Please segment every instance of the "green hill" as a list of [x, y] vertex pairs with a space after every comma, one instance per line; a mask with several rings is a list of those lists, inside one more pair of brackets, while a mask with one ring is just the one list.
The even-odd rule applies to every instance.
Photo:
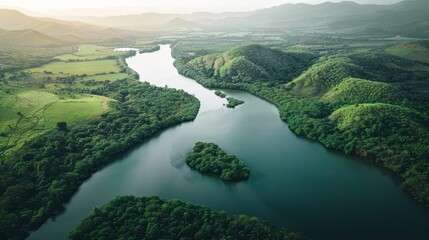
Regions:
[[333, 58], [322, 61], [312, 66], [300, 76], [287, 85], [296, 93], [306, 96], [320, 96], [330, 90], [331, 88], [340, 83], [346, 78], [353, 76], [354, 77], [364, 77], [368, 75], [363, 68], [353, 63], [350, 59], [343, 57], [339, 57], [337, 58]]
[[[20, 30], [31, 29], [42, 33], [48, 35], [59, 38], [59, 37], [74, 36], [73, 40], [81, 39], [85, 41], [97, 42], [101, 41], [105, 41], [109, 39], [120, 37], [123, 40], [131, 38], [136, 38], [140, 34], [126, 30], [108, 28], [75, 21], [66, 21], [48, 18], [30, 17], [16, 10], [0, 9], [0, 29], [11, 30]], [[67, 41], [66, 37], [65, 41]]]
[[[373, 104], [357, 104], [343, 107], [335, 111], [329, 116], [329, 120], [334, 122], [337, 127], [342, 130], [346, 130], [352, 132], [355, 136], [380, 137], [389, 137], [395, 135], [401, 136], [402, 141], [406, 141], [407, 138], [415, 140], [417, 134], [427, 132], [422, 124], [425, 120], [418, 112], [402, 107], [389, 104], [375, 103]], [[413, 143], [412, 141], [408, 143]]]
[[[185, 64], [178, 60], [176, 66], [180, 73], [193, 78], [207, 87], [227, 87], [245, 90], [271, 101], [279, 107], [281, 118], [288, 122], [289, 128], [297, 134], [319, 141], [328, 148], [339, 150], [345, 153], [357, 155], [381, 164], [404, 178], [404, 183], [417, 199], [429, 203], [429, 165], [428, 161], [429, 131], [429, 113], [427, 109], [428, 67], [415, 61], [387, 54], [378, 49], [361, 51], [347, 54], [322, 57], [306, 70], [306, 64], [312, 64], [311, 58], [305, 55], [296, 55], [285, 53], [254, 45], [248, 45], [233, 49], [222, 54], [216, 54], [200, 57]], [[291, 69], [297, 69], [296, 75], [290, 72]]]
[[330, 90], [322, 97], [322, 101], [336, 105], [346, 105], [362, 103], [389, 103], [398, 102], [398, 97], [399, 93], [390, 85], [385, 83], [370, 81], [363, 79], [352, 78], [348, 78], [343, 81]]
[[19, 46], [36, 47], [59, 46], [64, 45], [64, 43], [58, 39], [41, 33], [34, 30], [28, 30], [30, 29], [22, 30], [17, 30], [9, 31], [0, 29], [0, 46], [6, 47], [9, 46], [15, 46], [13, 47]]
[[250, 44], [235, 48], [222, 54], [214, 54], [197, 58], [189, 62], [188, 65], [204, 73], [208, 77], [214, 78], [218, 81], [237, 83], [272, 82], [283, 83], [290, 81], [306, 68], [308, 64], [309, 55], [303, 54], [287, 53], [269, 48], [264, 46], [254, 44]]
[[402, 43], [391, 47], [386, 49], [386, 53], [405, 58], [422, 62], [429, 63], [429, 43], [427, 42], [417, 42], [413, 43]]

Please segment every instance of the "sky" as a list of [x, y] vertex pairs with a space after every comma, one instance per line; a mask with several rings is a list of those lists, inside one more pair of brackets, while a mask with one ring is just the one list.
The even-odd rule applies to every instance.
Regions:
[[[182, 13], [189, 13], [199, 11], [221, 12], [230, 11], [247, 11], [270, 7], [287, 3], [292, 3], [303, 2], [313, 4], [324, 2], [328, 0], [0, 0], [0, 6], [11, 8], [16, 7], [43, 13], [54, 12], [69, 12], [73, 9], [80, 9], [84, 8], [91, 9], [106, 9], [106, 11], [111, 11], [115, 8], [118, 12], [129, 10], [149, 12]], [[363, 3], [392, 4], [401, 0], [356, 0], [354, 2]], [[329, 0], [335, 3], [341, 0]]]

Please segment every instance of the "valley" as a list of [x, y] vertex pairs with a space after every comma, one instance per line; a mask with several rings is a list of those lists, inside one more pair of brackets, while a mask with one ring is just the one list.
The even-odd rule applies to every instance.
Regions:
[[287, 3], [260, 9], [236, 12], [149, 13], [117, 15], [85, 16], [77, 12], [75, 16], [51, 15], [0, 7], [0, 233], [2, 239], [181, 239], [366, 239], [427, 239], [429, 219], [429, 67], [428, 3], [424, 0], [404, 0], [389, 4], [363, 4], [352, 2]]

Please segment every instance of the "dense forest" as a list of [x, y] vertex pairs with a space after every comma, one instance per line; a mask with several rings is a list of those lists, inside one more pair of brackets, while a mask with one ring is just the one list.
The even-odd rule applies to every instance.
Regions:
[[214, 211], [204, 207], [182, 202], [178, 200], [167, 201], [154, 197], [141, 197], [125, 196], [123, 197], [117, 197], [107, 204], [99, 208], [95, 208], [89, 216], [81, 222], [79, 226], [70, 233], [70, 239], [76, 240], [97, 239], [143, 239], [147, 240], [166, 239], [212, 239], [237, 240], [268, 239], [299, 240], [308, 239], [300, 234], [281, 229], [262, 221], [255, 217], [250, 217], [243, 215], [230, 216], [223, 212]]
[[[177, 60], [175, 64], [181, 74], [195, 79], [206, 87], [219, 88], [228, 88], [245, 90], [264, 98], [276, 104], [280, 110], [281, 118], [289, 123], [289, 128], [297, 134], [319, 141], [328, 148], [363, 157], [389, 169], [404, 178], [404, 186], [420, 201], [429, 204], [429, 118], [427, 92], [423, 90], [429, 87], [427, 79], [429, 67], [424, 63], [387, 54], [381, 49], [369, 49], [343, 54], [337, 54], [316, 58], [313, 54], [271, 50], [267, 47], [254, 45], [244, 45], [221, 54], [214, 54], [193, 59], [186, 55], [180, 56], [180, 51], [176, 51]], [[275, 75], [271, 74], [271, 66], [280, 69]]]
[[186, 162], [190, 167], [195, 169], [202, 173], [214, 175], [225, 181], [236, 181], [245, 180], [249, 178], [250, 174], [250, 170], [243, 162], [238, 160], [236, 156], [225, 153], [217, 144], [211, 143], [197, 142], [193, 148], [193, 152], [188, 155], [186, 159]]
[[24, 239], [31, 230], [35, 230], [50, 217], [60, 212], [62, 204], [72, 196], [85, 179], [104, 165], [114, 160], [115, 156], [140, 143], [157, 132], [167, 127], [186, 121], [192, 120], [196, 117], [199, 107], [198, 100], [182, 91], [156, 87], [137, 81], [138, 75], [126, 67], [123, 57], [119, 57], [118, 62], [128, 74], [128, 78], [111, 82], [105, 82], [97, 87], [90, 89], [81, 89], [71, 86], [57, 91], [73, 94], [88, 90], [91, 94], [103, 96], [115, 100], [109, 103], [109, 110], [97, 118], [78, 125], [68, 125], [66, 121], [58, 123], [57, 128], [28, 141], [23, 147], [16, 151], [12, 155], [2, 156], [0, 168], [0, 234], [3, 238]]

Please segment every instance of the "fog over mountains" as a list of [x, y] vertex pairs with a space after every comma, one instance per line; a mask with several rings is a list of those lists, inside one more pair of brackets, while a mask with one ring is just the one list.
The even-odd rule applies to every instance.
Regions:
[[79, 20], [99, 25], [137, 30], [166, 30], [170, 29], [220, 31], [252, 31], [260, 29], [274, 29], [286, 31], [296, 31], [338, 33], [373, 35], [400, 35], [410, 37], [418, 37], [425, 38], [429, 36], [429, 1], [421, 0], [408, 0], [391, 5], [358, 4], [351, 1], [347, 1], [336, 3], [328, 2], [316, 5], [304, 4], [285, 4], [280, 6], [249, 12], [214, 14], [216, 13], [172, 14], [145, 13], [138, 15], [119, 16], [98, 18], [94, 17], [83, 18]]
[[401, 35], [405, 37], [422, 38], [429, 38], [429, 1], [423, 0], [406, 0], [395, 4], [389, 5], [359, 4], [351, 1], [347, 1], [335, 3], [329, 2], [313, 5], [303, 3], [293, 4], [286, 4], [261, 10], [246, 12], [215, 13], [201, 12], [190, 14], [175, 14], [147, 13], [132, 15], [101, 17], [80, 17], [75, 19], [79, 21], [63, 21], [45, 18], [35, 18], [13, 11], [3, 10], [0, 15], [0, 28], [7, 30], [21, 30], [30, 28], [52, 36], [70, 34], [78, 37], [82, 35], [90, 36], [97, 39], [99, 33], [113, 37], [121, 34], [129, 37], [138, 32], [161, 31], [207, 31], [238, 32], [271, 31], [311, 33], [315, 32], [324, 33], [333, 33], [381, 37]]

